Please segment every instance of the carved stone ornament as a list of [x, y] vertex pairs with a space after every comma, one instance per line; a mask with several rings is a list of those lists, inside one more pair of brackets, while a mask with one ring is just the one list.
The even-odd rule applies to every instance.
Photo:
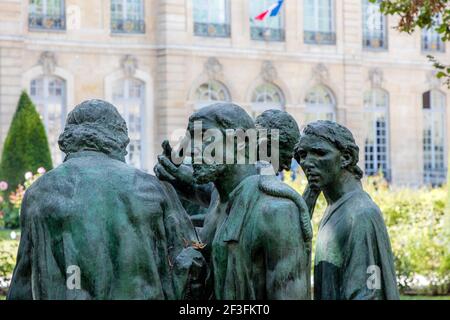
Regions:
[[46, 75], [50, 75], [54, 73], [56, 65], [56, 59], [54, 53], [47, 51], [46, 51], [41, 54], [38, 64], [42, 66], [44, 74]]
[[135, 74], [137, 67], [137, 58], [132, 55], [126, 55], [122, 58], [121, 62], [121, 66], [125, 75], [128, 77], [133, 77]]
[[223, 67], [217, 58], [213, 57], [209, 57], [211, 58], [208, 58], [204, 65], [204, 70], [206, 73], [209, 79], [217, 79], [221, 74], [223, 70]]
[[273, 82], [277, 77], [277, 71], [275, 67], [271, 61], [265, 61], [262, 63], [261, 72], [261, 76], [265, 81], [269, 82]]
[[323, 63], [319, 63], [314, 67], [312, 71], [313, 77], [316, 81], [317, 82], [322, 83], [327, 81], [329, 77], [329, 73], [328, 69]]
[[383, 75], [382, 70], [381, 70], [378, 68], [373, 68], [369, 70], [369, 79], [373, 88], [380, 88], [382, 85], [383, 79]]

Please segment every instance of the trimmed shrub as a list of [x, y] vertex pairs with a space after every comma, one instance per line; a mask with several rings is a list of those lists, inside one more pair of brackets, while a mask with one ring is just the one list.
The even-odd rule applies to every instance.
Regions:
[[25, 173], [30, 171], [35, 172], [38, 168], [43, 167], [47, 170], [52, 169], [52, 164], [51, 155], [45, 130], [39, 114], [26, 92], [22, 92], [17, 109], [15, 113], [7, 136], [5, 140], [0, 166], [0, 180], [4, 180], [8, 183], [10, 191], [15, 191], [18, 185], [25, 181]]

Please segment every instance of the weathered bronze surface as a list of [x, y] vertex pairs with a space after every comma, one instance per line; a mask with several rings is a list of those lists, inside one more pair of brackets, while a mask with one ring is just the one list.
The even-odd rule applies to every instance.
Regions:
[[[310, 299], [309, 263], [310, 245], [312, 234], [308, 210], [306, 205], [300, 195], [273, 176], [264, 176], [258, 175], [254, 164], [198, 165], [193, 163], [193, 174], [196, 184], [213, 183], [215, 188], [201, 237], [205, 242], [212, 245], [206, 247], [206, 253], [211, 262], [214, 279], [214, 299]], [[214, 128], [224, 132], [228, 129], [241, 129], [246, 130], [255, 128], [254, 122], [246, 112], [239, 106], [227, 103], [219, 103], [199, 110], [190, 117], [188, 129], [193, 137], [194, 122], [201, 121], [205, 130]], [[202, 148], [206, 149], [209, 143], [203, 143]]]
[[350, 130], [336, 123], [329, 121], [317, 121], [306, 125], [296, 149], [296, 158], [306, 175], [311, 189], [322, 191], [326, 199], [328, 206], [320, 224], [316, 247], [314, 269], [314, 298], [318, 300], [382, 299], [399, 299], [393, 260], [389, 237], [379, 208], [363, 189], [360, 180], [363, 174], [362, 170], [357, 166], [359, 149]]
[[[125, 122], [114, 106], [104, 101], [90, 100], [80, 104], [69, 114], [66, 126], [59, 140], [61, 150], [67, 154], [64, 163], [40, 178], [27, 190], [21, 210], [22, 233], [17, 262], [8, 297], [10, 299], [182, 299], [195, 297], [198, 293], [197, 278], [204, 278], [204, 263], [202, 255], [195, 248], [199, 239], [172, 186], [130, 166], [125, 163], [126, 148], [129, 141]], [[67, 283], [78, 274], [80, 282]]]

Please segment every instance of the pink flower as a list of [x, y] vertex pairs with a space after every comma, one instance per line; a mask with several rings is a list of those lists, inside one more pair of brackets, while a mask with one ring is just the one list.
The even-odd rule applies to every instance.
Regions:
[[45, 168], [41, 167], [39, 168], [38, 168], [37, 172], [40, 174], [44, 174], [46, 172]]
[[26, 180], [30, 180], [33, 176], [32, 172], [26, 172], [25, 174], [25, 178]]
[[3, 181], [0, 181], [0, 191], [4, 191], [8, 189], [8, 185], [7, 182]]

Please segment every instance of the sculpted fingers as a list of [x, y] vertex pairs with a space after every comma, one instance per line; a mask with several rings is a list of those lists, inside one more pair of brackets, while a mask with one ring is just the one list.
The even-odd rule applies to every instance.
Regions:
[[168, 157], [161, 155], [159, 157], [158, 155], [158, 160], [159, 164], [163, 166], [166, 170], [166, 171], [175, 176], [177, 174], [178, 168], [176, 165], [174, 165]]
[[154, 168], [155, 175], [159, 178], [158, 179], [165, 181], [172, 182], [176, 181], [176, 178], [167, 171], [162, 165], [158, 163]]

